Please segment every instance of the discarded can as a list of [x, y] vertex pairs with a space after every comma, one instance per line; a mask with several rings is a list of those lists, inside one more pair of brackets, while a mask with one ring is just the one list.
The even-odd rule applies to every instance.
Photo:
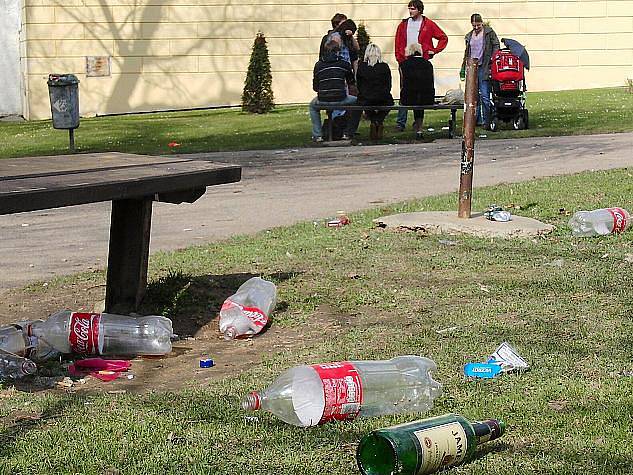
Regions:
[[506, 222], [511, 221], [512, 217], [510, 212], [504, 210], [501, 206], [495, 205], [490, 205], [484, 213], [484, 217], [489, 220], [500, 222]]
[[341, 227], [350, 224], [350, 220], [347, 216], [343, 214], [344, 215], [340, 215], [335, 219], [331, 220], [327, 222], [327, 226], [330, 227]]

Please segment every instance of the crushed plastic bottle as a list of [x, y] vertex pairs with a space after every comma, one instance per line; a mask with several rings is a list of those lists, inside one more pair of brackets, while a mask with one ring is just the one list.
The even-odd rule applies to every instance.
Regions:
[[246, 410], [267, 410], [286, 423], [303, 427], [313, 426], [335, 420], [351, 420], [357, 417], [367, 417], [407, 412], [426, 412], [433, 406], [433, 400], [441, 394], [441, 384], [433, 379], [431, 373], [436, 370], [436, 364], [430, 359], [417, 356], [400, 356], [390, 360], [380, 361], [349, 361], [321, 364], [297, 366], [284, 372], [265, 390], [252, 392], [243, 398], [242, 407]]
[[72, 353], [86, 355], [163, 355], [171, 352], [171, 338], [173, 333], [171, 320], [162, 316], [133, 317], [104, 313], [82, 313], [63, 310], [53, 315], [45, 321], [34, 321], [30, 326], [28, 333], [61, 353]]
[[615, 207], [613, 208], [606, 208], [589, 211], [579, 211], [575, 213], [569, 221], [569, 225], [572, 231], [572, 235], [578, 237], [589, 237], [601, 235], [614, 234], [622, 233], [628, 229], [630, 225], [630, 215], [628, 211], [622, 208]]
[[0, 349], [10, 353], [36, 361], [42, 361], [57, 357], [60, 353], [33, 336], [29, 336], [29, 330], [34, 322], [26, 321], [0, 327]]
[[259, 333], [268, 323], [270, 314], [274, 308], [276, 303], [277, 292], [275, 284], [258, 277], [253, 277], [245, 282], [238, 288], [237, 292], [226, 299], [221, 308], [220, 315], [219, 327], [226, 340], [231, 340], [241, 336], [247, 336]]
[[0, 349], [0, 379], [19, 379], [36, 373], [37, 367], [35, 363], [29, 359], [11, 353], [4, 350]]

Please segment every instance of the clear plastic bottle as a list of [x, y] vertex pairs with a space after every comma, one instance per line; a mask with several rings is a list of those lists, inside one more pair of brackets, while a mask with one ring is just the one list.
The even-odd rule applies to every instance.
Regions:
[[253, 335], [259, 333], [268, 322], [270, 314], [274, 308], [276, 303], [277, 292], [275, 284], [258, 277], [253, 277], [240, 286], [236, 293], [227, 298], [221, 307], [220, 314], [219, 327], [226, 340], [231, 340], [241, 336]]
[[433, 406], [433, 400], [441, 394], [441, 384], [433, 379], [431, 373], [436, 370], [436, 364], [430, 359], [417, 356], [403, 356], [384, 361], [354, 361], [294, 367], [281, 374], [270, 387], [264, 390], [252, 392], [243, 399], [242, 406], [245, 410], [267, 410], [288, 424], [305, 427], [317, 425], [333, 420], [349, 420], [359, 417], [367, 417], [406, 412], [426, 412]]
[[0, 379], [19, 379], [23, 377], [35, 374], [37, 370], [37, 367], [35, 363], [29, 359], [13, 354], [4, 350], [0, 349]]
[[37, 361], [41, 361], [53, 358], [59, 355], [59, 353], [35, 337], [30, 334], [31, 325], [35, 322], [27, 321], [0, 327], [0, 349], [10, 353]]
[[0, 327], [0, 350], [17, 355], [24, 356], [31, 345], [31, 343], [25, 332], [20, 325], [8, 325]]
[[569, 225], [572, 231], [572, 235], [578, 237], [588, 237], [600, 235], [605, 235], [613, 233], [621, 233], [628, 229], [630, 225], [630, 215], [628, 211], [622, 208], [604, 208], [591, 211], [579, 211], [575, 213], [569, 221]]
[[61, 353], [72, 353], [88, 355], [163, 355], [171, 352], [172, 323], [170, 319], [160, 316], [133, 317], [104, 313], [81, 313], [63, 310], [51, 316], [45, 321], [33, 322], [31, 329], [33, 335]]

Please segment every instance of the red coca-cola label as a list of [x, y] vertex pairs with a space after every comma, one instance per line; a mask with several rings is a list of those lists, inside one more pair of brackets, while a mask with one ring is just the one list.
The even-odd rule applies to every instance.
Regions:
[[99, 324], [101, 315], [97, 313], [72, 313], [70, 323], [69, 342], [73, 353], [90, 355], [98, 353]]
[[325, 403], [323, 414], [319, 422], [321, 424], [333, 420], [351, 420], [357, 417], [360, 411], [363, 397], [362, 390], [362, 383], [359, 375], [355, 367], [350, 362], [338, 362], [334, 363], [315, 365], [312, 366], [316, 371], [321, 379], [323, 384]]
[[621, 233], [626, 230], [627, 226], [627, 218], [626, 213], [623, 209], [619, 208], [607, 208], [607, 211], [612, 215], [613, 219], [613, 233]]
[[242, 313], [258, 327], [263, 328], [268, 322], [268, 317], [261, 309], [254, 307], [247, 307], [232, 301], [230, 299], [226, 299], [221, 308], [221, 311], [230, 309], [236, 307], [240, 309]]

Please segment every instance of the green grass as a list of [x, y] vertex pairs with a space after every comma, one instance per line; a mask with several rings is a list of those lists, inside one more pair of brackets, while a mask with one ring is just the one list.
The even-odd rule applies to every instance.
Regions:
[[[174, 141], [181, 144], [175, 151], [179, 153], [299, 147], [310, 145], [310, 122], [306, 105], [289, 107], [278, 107], [274, 112], [264, 115], [254, 115], [231, 109], [90, 118], [82, 119], [80, 128], [76, 132], [76, 142], [79, 152], [115, 151], [145, 154], [171, 154], [167, 144]], [[509, 124], [503, 125], [499, 133], [484, 132], [488, 138], [498, 138], [622, 132], [633, 130], [633, 95], [627, 93], [625, 87], [555, 92], [528, 93], [527, 105], [530, 112], [530, 130], [514, 131]], [[39, 155], [51, 155], [68, 153], [68, 135], [66, 131], [52, 129], [50, 121], [34, 121], [26, 123], [14, 123], [0, 122], [0, 141], [3, 145], [0, 158]], [[442, 129], [448, 119], [449, 111], [428, 111], [425, 116], [425, 127], [433, 127], [435, 132], [424, 132], [428, 140], [447, 136]], [[413, 134], [409, 130], [403, 134], [392, 133], [396, 113], [391, 112], [386, 124], [384, 143], [411, 140]], [[368, 141], [368, 124], [362, 121], [360, 141]], [[458, 111], [457, 131], [461, 130], [461, 111]]]
[[[157, 473], [280, 474], [357, 474], [354, 457], [357, 441], [370, 430], [426, 416], [456, 411], [471, 419], [498, 417], [510, 427], [504, 437], [483, 450], [475, 461], [450, 472], [457, 475], [592, 474], [618, 475], [632, 473], [633, 444], [629, 444], [633, 424], [632, 275], [633, 233], [589, 239], [572, 239], [565, 224], [569, 218], [558, 211], [616, 205], [632, 209], [633, 183], [629, 170], [613, 170], [477, 189], [472, 209], [482, 209], [491, 202], [516, 205], [515, 214], [537, 218], [557, 226], [553, 235], [534, 239], [510, 240], [384, 232], [374, 227], [371, 220], [386, 213], [456, 209], [456, 194], [435, 197], [351, 215], [352, 224], [338, 230], [306, 223], [152, 257], [150, 268], [152, 282], [144, 310], [178, 317], [215, 313], [220, 303], [208, 287], [233, 284], [241, 273], [262, 273], [278, 283], [280, 305], [273, 317], [273, 330], [289, 331], [321, 326], [323, 312], [334, 314], [341, 326], [317, 340], [305, 340], [294, 350], [271, 349], [262, 364], [202, 389], [163, 394], [83, 395], [18, 393], [0, 398], [0, 473], [153, 474]], [[391, 416], [303, 429], [287, 426], [266, 414], [259, 414], [256, 422], [246, 419], [237, 402], [242, 394], [270, 383], [284, 369], [296, 364], [353, 359], [384, 359], [403, 354], [419, 354], [435, 359], [444, 393], [430, 413]], [[484, 360], [501, 341], [509, 341], [531, 365], [531, 371], [479, 382], [465, 382], [460, 370], [465, 362]], [[30, 289], [29, 299], [69, 284], [67, 279]], [[42, 414], [39, 418], [8, 423], [17, 412]], [[439, 334], [435, 331], [455, 326], [457, 330]], [[96, 282], [104, 280], [101, 274], [92, 275]]]

